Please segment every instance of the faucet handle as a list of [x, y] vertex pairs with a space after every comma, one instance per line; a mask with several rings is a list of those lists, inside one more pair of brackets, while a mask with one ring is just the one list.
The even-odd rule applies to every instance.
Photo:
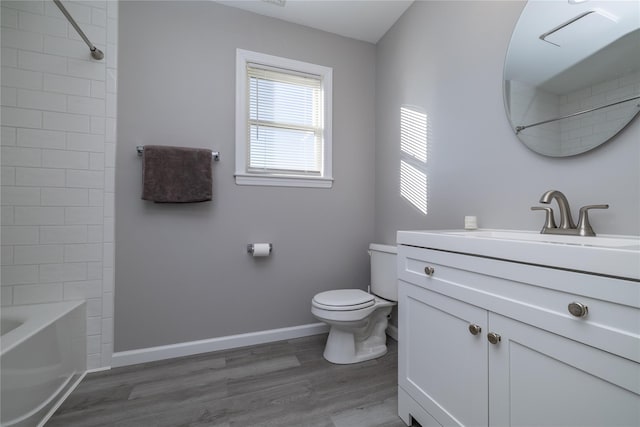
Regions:
[[596, 235], [591, 226], [589, 221], [588, 212], [591, 209], [608, 209], [610, 205], [606, 204], [602, 204], [600, 205], [588, 205], [580, 208], [579, 213], [579, 219], [577, 227], [578, 235], [583, 236], [596, 236]]
[[534, 206], [530, 208], [532, 211], [537, 210], [545, 211], [546, 212], [545, 223], [541, 232], [542, 233], [544, 233], [544, 230], [551, 228], [557, 228], [556, 224], [555, 224], [553, 211], [551, 207], [544, 207]]

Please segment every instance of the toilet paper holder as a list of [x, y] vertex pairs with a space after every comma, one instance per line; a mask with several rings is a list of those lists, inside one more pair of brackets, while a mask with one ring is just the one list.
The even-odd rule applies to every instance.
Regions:
[[[251, 254], [252, 256], [254, 253], [254, 244], [252, 243], [247, 245], [247, 253]], [[273, 248], [273, 244], [271, 243], [269, 243], [269, 254], [271, 253]]]

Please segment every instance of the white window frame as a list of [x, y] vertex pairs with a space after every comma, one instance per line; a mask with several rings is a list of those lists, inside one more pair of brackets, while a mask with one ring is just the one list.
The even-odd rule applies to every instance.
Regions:
[[[333, 183], [332, 170], [332, 68], [290, 59], [259, 53], [241, 49], [237, 49], [236, 56], [236, 138], [235, 179], [237, 185], [255, 185], [301, 187], [331, 188]], [[251, 173], [248, 168], [248, 140], [249, 136], [248, 115], [248, 101], [247, 66], [248, 62], [303, 73], [321, 76], [321, 83], [323, 98], [323, 110], [324, 120], [323, 135], [322, 168], [320, 176], [270, 173]]]

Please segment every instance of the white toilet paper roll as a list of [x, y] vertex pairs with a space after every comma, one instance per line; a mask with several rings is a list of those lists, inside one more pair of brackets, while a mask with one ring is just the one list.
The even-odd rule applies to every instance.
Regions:
[[271, 249], [271, 244], [269, 243], [256, 243], [252, 244], [252, 246], [253, 250], [252, 251], [252, 256], [255, 257], [265, 257], [270, 255]]

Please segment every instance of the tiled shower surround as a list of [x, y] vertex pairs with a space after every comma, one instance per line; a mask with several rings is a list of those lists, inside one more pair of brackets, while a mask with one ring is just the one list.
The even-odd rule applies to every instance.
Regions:
[[118, 1], [63, 1], [64, 5], [93, 43], [106, 54], [102, 61], [92, 60], [87, 46], [52, 1], [3, 1], [1, 5], [2, 45], [1, 66], [2, 129], [1, 140], [1, 229], [1, 302], [2, 306], [82, 299], [87, 301], [87, 345], [88, 369], [110, 366], [113, 346], [114, 234], [114, 183], [116, 136], [117, 31]]
[[[527, 124], [567, 115], [631, 98], [640, 94], [640, 72], [633, 72], [590, 86], [585, 87], [565, 95], [557, 95], [517, 81], [508, 81], [508, 96], [511, 109], [511, 119], [516, 124]], [[587, 113], [527, 129], [523, 134], [530, 146], [536, 147], [538, 151], [551, 155], [562, 155], [583, 151], [598, 141], [607, 140], [636, 114], [636, 109], [629, 108], [630, 102], [620, 105], [615, 105], [594, 113]]]

